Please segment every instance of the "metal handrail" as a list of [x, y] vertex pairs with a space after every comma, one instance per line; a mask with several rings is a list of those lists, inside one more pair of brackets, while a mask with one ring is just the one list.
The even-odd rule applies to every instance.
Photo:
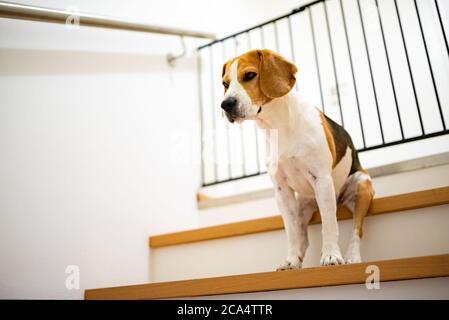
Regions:
[[66, 24], [69, 19], [76, 18], [80, 25], [86, 26], [133, 31], [164, 34], [169, 35], [185, 36], [198, 38], [215, 39], [216, 37], [213, 33], [158, 26], [151, 25], [135, 22], [126, 21], [115, 18], [97, 15], [67, 11], [41, 7], [18, 4], [0, 1], [0, 17], [15, 19], [27, 20]]

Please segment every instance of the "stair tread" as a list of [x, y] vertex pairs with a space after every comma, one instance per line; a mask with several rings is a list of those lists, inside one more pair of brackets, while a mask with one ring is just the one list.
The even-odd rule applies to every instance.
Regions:
[[305, 288], [355, 284], [364, 284], [367, 278], [366, 268], [371, 265], [376, 265], [380, 271], [380, 282], [441, 277], [449, 277], [449, 254], [375, 261], [352, 264], [324, 267], [316, 267], [278, 272], [267, 272], [217, 277], [136, 285], [85, 290], [85, 299], [155, 299], [230, 294]]
[[[149, 239], [149, 245], [153, 248], [223, 238], [284, 229], [283, 222], [280, 215], [275, 215], [267, 217], [225, 224], [206, 227], [183, 231], [151, 236]], [[397, 212], [440, 205], [449, 204], [449, 186], [442, 187], [378, 198], [374, 199], [367, 215], [368, 216]], [[338, 220], [352, 219], [352, 215], [347, 208], [343, 206], [339, 206], [337, 213]], [[317, 211], [312, 218], [310, 224], [317, 224], [321, 222], [320, 216]]]

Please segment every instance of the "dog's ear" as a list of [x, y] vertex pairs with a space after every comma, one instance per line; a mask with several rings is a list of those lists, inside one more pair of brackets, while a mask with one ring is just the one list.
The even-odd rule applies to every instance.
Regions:
[[257, 50], [260, 59], [259, 76], [259, 82], [262, 93], [269, 98], [277, 98], [285, 95], [294, 87], [296, 80], [295, 75], [297, 71], [297, 67], [275, 52], [267, 49]]

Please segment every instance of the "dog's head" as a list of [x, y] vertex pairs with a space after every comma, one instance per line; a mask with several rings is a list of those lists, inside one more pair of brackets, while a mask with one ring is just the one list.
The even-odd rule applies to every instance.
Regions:
[[295, 76], [297, 69], [295, 65], [287, 60], [277, 53], [267, 49], [260, 50], [252, 50], [245, 53], [228, 61], [223, 65], [222, 74], [222, 78], [225, 94], [221, 106], [230, 122], [241, 122], [248, 119], [255, 119], [261, 108], [265, 104], [276, 98], [284, 96], [294, 87], [296, 79]]

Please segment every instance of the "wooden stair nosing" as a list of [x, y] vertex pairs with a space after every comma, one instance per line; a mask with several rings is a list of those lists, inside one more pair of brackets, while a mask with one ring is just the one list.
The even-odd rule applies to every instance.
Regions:
[[449, 276], [449, 254], [440, 255], [364, 262], [362, 263], [322, 267], [307, 268], [296, 270], [277, 272], [269, 272], [187, 280], [155, 283], [139, 285], [85, 290], [85, 299], [154, 299], [216, 295], [269, 291], [355, 284], [364, 284], [367, 278], [366, 268], [371, 265], [379, 266], [380, 273], [380, 281], [395, 281]]
[[[153, 248], [209, 240], [277, 230], [283, 229], [283, 222], [280, 215], [273, 216], [225, 224], [159, 235], [151, 236], [149, 240], [149, 245]], [[390, 213], [446, 204], [449, 204], [449, 187], [441, 187], [432, 189], [390, 196], [374, 199], [367, 215], [368, 216]], [[337, 213], [338, 220], [344, 220], [353, 218], [351, 213], [345, 206], [339, 206]], [[319, 212], [315, 212], [309, 224], [317, 224], [321, 222]]]

